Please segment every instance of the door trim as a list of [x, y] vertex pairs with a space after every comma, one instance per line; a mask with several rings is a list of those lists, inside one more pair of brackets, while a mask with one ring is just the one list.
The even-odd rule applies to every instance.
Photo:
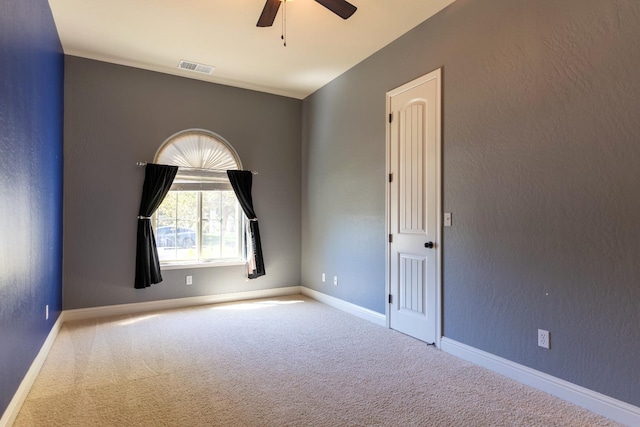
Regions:
[[[436, 99], [436, 189], [436, 217], [437, 227], [435, 252], [437, 269], [436, 278], [436, 299], [435, 346], [440, 349], [442, 334], [442, 206], [442, 97], [442, 67], [386, 93], [385, 155], [386, 178], [390, 173], [391, 169], [390, 160], [391, 128], [389, 119], [391, 112], [391, 98], [396, 95], [432, 80], [437, 80]], [[385, 290], [385, 307], [386, 327], [390, 329], [390, 317], [388, 297], [391, 291], [390, 286], [390, 245], [387, 237], [391, 232], [390, 215], [390, 186], [389, 180], [385, 178], [385, 243]]]

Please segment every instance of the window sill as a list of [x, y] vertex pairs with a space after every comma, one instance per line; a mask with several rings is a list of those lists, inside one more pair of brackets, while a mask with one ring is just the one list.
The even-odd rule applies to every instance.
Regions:
[[216, 267], [229, 266], [233, 266], [246, 265], [246, 260], [230, 260], [228, 261], [221, 261], [199, 262], [189, 262], [163, 263], [160, 264], [161, 270], [171, 270], [184, 269], [203, 268]]

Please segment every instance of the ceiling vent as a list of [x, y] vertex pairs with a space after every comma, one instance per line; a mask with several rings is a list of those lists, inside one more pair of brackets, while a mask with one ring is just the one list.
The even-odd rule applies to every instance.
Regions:
[[179, 69], [196, 72], [210, 75], [215, 68], [211, 66], [196, 63], [188, 61], [181, 60], [178, 66]]

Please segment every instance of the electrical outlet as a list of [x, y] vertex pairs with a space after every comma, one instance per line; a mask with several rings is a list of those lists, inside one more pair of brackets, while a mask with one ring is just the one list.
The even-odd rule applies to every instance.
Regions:
[[326, 279], [325, 273], [322, 273], [322, 281], [323, 283], [327, 280]]
[[48, 320], [49, 318], [49, 305], [46, 305], [45, 308], [45, 320]]
[[548, 349], [550, 349], [550, 335], [549, 331], [538, 329], [538, 346]]
[[186, 285], [192, 285], [193, 281], [192, 277], [193, 276], [189, 275], [187, 276], [186, 277]]
[[337, 286], [338, 284], [338, 277], [336, 276], [334, 276], [334, 286]]

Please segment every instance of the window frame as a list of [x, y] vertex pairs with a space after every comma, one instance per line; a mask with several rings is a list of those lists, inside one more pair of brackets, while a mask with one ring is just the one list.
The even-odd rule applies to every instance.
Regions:
[[[240, 239], [240, 249], [239, 247], [240, 258], [224, 259], [204, 259], [190, 260], [160, 261], [161, 270], [167, 270], [214, 267], [227, 266], [246, 265], [247, 259], [247, 249], [246, 234], [247, 220], [241, 207], [239, 201], [235, 201], [238, 205], [239, 219], [237, 222], [238, 232]], [[178, 138], [193, 134], [200, 135], [213, 139], [225, 147], [232, 156], [238, 170], [242, 170], [242, 163], [236, 151], [226, 139], [215, 133], [204, 129], [193, 128], [181, 131], [174, 134], [167, 138], [159, 147], [154, 157], [154, 161], [157, 162], [160, 155], [167, 146], [174, 143]], [[201, 253], [202, 234], [202, 203], [203, 193], [209, 191], [213, 192], [222, 190], [194, 190], [197, 192], [196, 233], [196, 245], [198, 253]], [[152, 226], [155, 234], [158, 227], [158, 211], [152, 215]], [[172, 192], [180, 192], [180, 190], [170, 190], [169, 194]], [[177, 222], [175, 227], [178, 228]]]

